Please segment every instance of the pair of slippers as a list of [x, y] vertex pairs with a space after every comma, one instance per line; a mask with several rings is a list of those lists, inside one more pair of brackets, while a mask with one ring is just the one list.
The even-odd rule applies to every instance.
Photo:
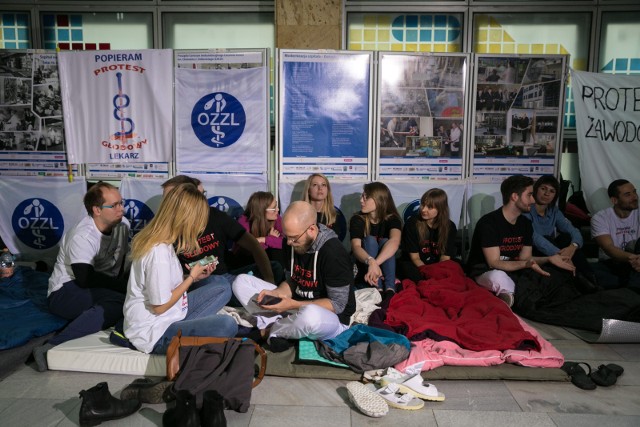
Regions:
[[[594, 390], [598, 386], [608, 387], [613, 385], [617, 382], [617, 378], [623, 374], [624, 370], [621, 366], [614, 364], [601, 365], [593, 372], [591, 366], [584, 362], [565, 362], [561, 368], [564, 371], [570, 376], [572, 384], [584, 390]], [[581, 365], [583, 365], [587, 368], [586, 372]]]
[[365, 385], [356, 381], [351, 381], [346, 386], [349, 397], [352, 403], [364, 414], [371, 417], [381, 417], [387, 414], [390, 407], [407, 410], [418, 410], [424, 407], [424, 401], [417, 398], [412, 393], [402, 393], [396, 384], [391, 384], [378, 389], [371, 383]]

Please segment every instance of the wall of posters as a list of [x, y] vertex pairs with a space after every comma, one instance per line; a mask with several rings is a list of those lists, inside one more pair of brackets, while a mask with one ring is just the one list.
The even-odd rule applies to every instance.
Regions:
[[376, 151], [378, 155], [377, 177], [388, 179], [460, 179], [464, 176], [465, 107], [469, 91], [465, 91], [470, 56], [462, 54], [413, 54], [403, 53], [379, 53], [378, 90], [378, 118]]
[[555, 174], [559, 169], [558, 161], [561, 137], [566, 69], [566, 55], [533, 55], [529, 56], [489, 55], [476, 55], [475, 60], [475, 72], [473, 106], [473, 145], [470, 174], [475, 179], [501, 181], [504, 177], [515, 174], [526, 174], [534, 177], [546, 174]]
[[[60, 87], [56, 54], [51, 52], [30, 50], [1, 50], [0, 55], [0, 175], [41, 176], [67, 176], [67, 170]], [[73, 173], [78, 174], [77, 167]]]
[[269, 78], [268, 49], [253, 50], [175, 51], [176, 168], [180, 173], [207, 172], [255, 174], [265, 174], [267, 170], [267, 156], [270, 140], [269, 107]]
[[279, 50], [279, 132], [278, 137], [280, 154], [279, 177], [287, 179], [302, 179], [315, 171], [338, 177], [366, 179], [370, 176], [371, 106], [371, 91], [372, 53], [344, 51], [332, 52]]

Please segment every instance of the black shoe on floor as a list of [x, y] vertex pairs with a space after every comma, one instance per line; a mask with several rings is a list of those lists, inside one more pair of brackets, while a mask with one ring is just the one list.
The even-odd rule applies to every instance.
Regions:
[[161, 403], [166, 402], [163, 397], [165, 390], [173, 385], [173, 381], [160, 380], [160, 381], [147, 378], [135, 379], [134, 382], [123, 389], [120, 395], [121, 400], [132, 399], [137, 399], [142, 403], [158, 404]]
[[271, 337], [268, 341], [271, 352], [276, 353], [284, 352], [293, 346], [293, 342], [287, 339], [279, 337]]
[[138, 399], [121, 400], [114, 397], [110, 394], [107, 383], [103, 382], [87, 390], [83, 390], [79, 393], [82, 399], [79, 416], [79, 421], [81, 427], [98, 425], [105, 421], [118, 419], [126, 417], [136, 412], [141, 407], [141, 403]]

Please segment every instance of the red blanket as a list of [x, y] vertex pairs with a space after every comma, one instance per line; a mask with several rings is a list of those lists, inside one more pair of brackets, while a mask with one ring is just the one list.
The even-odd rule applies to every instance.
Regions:
[[540, 346], [534, 335], [524, 330], [516, 317], [505, 303], [467, 277], [458, 263], [451, 260], [421, 267], [421, 273], [426, 279], [416, 284], [409, 280], [403, 281], [403, 290], [391, 299], [386, 315], [385, 324], [395, 328], [407, 329], [406, 335], [409, 339], [429, 330], [458, 344], [463, 348], [477, 351], [488, 350], [529, 349], [540, 350]]

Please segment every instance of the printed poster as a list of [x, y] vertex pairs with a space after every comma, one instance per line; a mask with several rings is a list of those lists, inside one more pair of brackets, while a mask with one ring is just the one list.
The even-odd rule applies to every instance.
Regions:
[[67, 125], [65, 130], [69, 163], [100, 163], [167, 162], [172, 160], [172, 80], [172, 50], [158, 50], [60, 52], [58, 56], [64, 118]]

